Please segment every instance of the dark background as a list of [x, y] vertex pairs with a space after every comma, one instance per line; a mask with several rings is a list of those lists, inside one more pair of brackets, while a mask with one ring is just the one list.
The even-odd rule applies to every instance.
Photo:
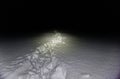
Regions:
[[23, 0], [10, 0], [12, 1], [7, 1], [7, 8], [24, 8], [25, 6], [25, 1]]
[[118, 2], [114, 1], [112, 1], [104, 0], [104, 7], [100, 4], [102, 3], [95, 2], [97, 3], [88, 1], [84, 2], [84, 0], [82, 3], [82, 1], [78, 3], [70, 2], [68, 3], [64, 2], [63, 4], [62, 0], [60, 3], [59, 1], [55, 3], [51, 2], [46, 3], [40, 2], [34, 2], [30, 1], [26, 3], [24, 1], [10, 2], [14, 4], [10, 4], [13, 6], [8, 6], [8, 7], [5, 11], [5, 18], [4, 16], [5, 21], [2, 26], [1, 24], [0, 34], [1, 38], [9, 39], [10, 38], [18, 38], [18, 39], [22, 37], [32, 37], [34, 36], [42, 33], [51, 31], [56, 30], [68, 33], [81, 37], [86, 37], [94, 39], [103, 39], [103, 40], [107, 39], [113, 41], [119, 41], [119, 13]]
[[120, 12], [119, 9], [120, 9], [119, 6], [120, 8], [119, 3], [117, 0], [104, 0], [104, 6], [106, 15], [112, 16], [110, 15], [115, 16], [120, 16]]

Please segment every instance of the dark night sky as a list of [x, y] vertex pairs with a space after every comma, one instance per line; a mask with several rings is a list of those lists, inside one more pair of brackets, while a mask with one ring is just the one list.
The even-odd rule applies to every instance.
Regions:
[[25, 0], [11, 0], [13, 1], [8, 1], [7, 8], [24, 8], [24, 4], [25, 6], [24, 1]]
[[[119, 35], [118, 22], [120, 21], [116, 20], [120, 17], [116, 17], [112, 15], [114, 9], [115, 10], [114, 13], [115, 14], [117, 15], [115, 11], [117, 11], [117, 5], [113, 7], [113, 4], [114, 6], [116, 2], [114, 0], [112, 7], [111, 4], [113, 2], [105, 0], [104, 1], [104, 7], [102, 8], [103, 7], [98, 8], [97, 6], [95, 7], [90, 6], [89, 2], [81, 2], [84, 4], [76, 4], [75, 6], [67, 4], [68, 6], [65, 7], [66, 4], [65, 3], [62, 7], [58, 4], [54, 5], [50, 4], [48, 5], [49, 7], [46, 6], [46, 9], [44, 4], [44, 6], [38, 3], [39, 4], [34, 4], [38, 2], [33, 2], [33, 5], [24, 4], [26, 2], [22, 1], [15, 2], [20, 4], [18, 6], [21, 4], [21, 8], [17, 8], [17, 6], [13, 5], [15, 7], [8, 7], [5, 14], [6, 22], [2, 26], [0, 30], [0, 35], [3, 39], [3, 37], [8, 38], [25, 37], [29, 36], [31, 37], [38, 34], [51, 31], [56, 30], [73, 34], [73, 35], [86, 37], [97, 38], [106, 38], [110, 40], [115, 40], [119, 41]], [[80, 9], [78, 5], [82, 6], [80, 7]], [[23, 5], [25, 6], [23, 7], [22, 7]], [[92, 1], [91, 3], [93, 4]], [[88, 6], [85, 6], [86, 5]]]
[[117, 0], [104, 0], [104, 7], [106, 15], [111, 16], [120, 16], [120, 15], [119, 8], [120, 10], [119, 6], [120, 8], [119, 3]]

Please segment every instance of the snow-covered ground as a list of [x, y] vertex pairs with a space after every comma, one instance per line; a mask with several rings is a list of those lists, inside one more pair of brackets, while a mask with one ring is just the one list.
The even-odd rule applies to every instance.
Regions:
[[[67, 78], [65, 79], [116, 79], [117, 75], [118, 76], [120, 69], [120, 46], [119, 46], [116, 44], [106, 44], [94, 43], [85, 41], [81, 41], [77, 40], [79, 42], [70, 42], [73, 43], [69, 46], [68, 44], [68, 47], [59, 49], [55, 52], [58, 52], [57, 57], [63, 62], [67, 64], [66, 69], [67, 67]], [[9, 61], [12, 61], [16, 58], [15, 57], [21, 56], [30, 52], [32, 47], [33, 48], [35, 47], [31, 45], [36, 45], [34, 44], [30, 44], [31, 42], [22, 41], [24, 42], [15, 44], [11, 47], [11, 44], [8, 45], [7, 42], [3, 47], [1, 44], [0, 49], [0, 63], [5, 63], [4, 65], [10, 64], [9, 63]], [[61, 53], [62, 52], [64, 53]]]
[[66, 79], [117, 79], [117, 77], [120, 72], [120, 49], [119, 49], [120, 47], [116, 44], [104, 44], [88, 42], [83, 42], [79, 43], [74, 43], [74, 45], [70, 47], [69, 48], [67, 52], [68, 53], [66, 53], [60, 57], [64, 62], [68, 64], [68, 78]]

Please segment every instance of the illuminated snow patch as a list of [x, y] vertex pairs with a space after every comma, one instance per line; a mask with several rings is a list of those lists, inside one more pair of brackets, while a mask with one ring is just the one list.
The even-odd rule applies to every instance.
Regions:
[[43, 44], [38, 47], [37, 47], [35, 51], [29, 54], [22, 56], [24, 57], [19, 57], [9, 65], [4, 65], [4, 66], [1, 70], [1, 68], [0, 66], [1, 71], [0, 69], [0, 75], [3, 75], [1, 76], [0, 77], [0, 78], [7, 79], [66, 79], [66, 69], [64, 63], [60, 62], [58, 58], [56, 58], [55, 49], [61, 45], [65, 44], [64, 40], [62, 39], [64, 39], [60, 33], [56, 33], [56, 34], [50, 37], [48, 41], [43, 43]]

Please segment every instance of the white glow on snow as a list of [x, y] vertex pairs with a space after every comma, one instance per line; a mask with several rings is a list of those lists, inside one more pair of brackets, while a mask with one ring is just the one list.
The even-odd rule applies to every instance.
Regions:
[[66, 79], [66, 70], [62, 62], [59, 61], [57, 57], [56, 59], [56, 55], [54, 51], [57, 47], [59, 47], [64, 44], [65, 44], [64, 39], [60, 33], [56, 33], [56, 34], [50, 37], [48, 41], [43, 43], [43, 44], [38, 47], [37, 47], [35, 51], [22, 57], [18, 57], [17, 60], [13, 61], [11, 64], [11, 65], [6, 66], [1, 70], [0, 71], [3, 73], [0, 73], [2, 76], [0, 78], [3, 77], [1, 78], [8, 79]]

